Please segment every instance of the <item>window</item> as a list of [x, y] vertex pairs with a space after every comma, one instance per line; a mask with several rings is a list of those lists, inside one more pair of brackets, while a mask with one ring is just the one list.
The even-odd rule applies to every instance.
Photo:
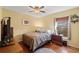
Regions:
[[64, 36], [65, 37], [69, 37], [70, 32], [69, 34], [70, 29], [69, 24], [69, 16], [65, 16], [67, 17], [56, 18], [55, 23], [55, 28], [56, 34], [59, 34], [60, 36], [60, 34]]

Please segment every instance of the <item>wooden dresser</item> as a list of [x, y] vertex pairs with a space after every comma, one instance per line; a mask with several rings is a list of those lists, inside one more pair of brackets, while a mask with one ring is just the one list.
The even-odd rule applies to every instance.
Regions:
[[[55, 35], [53, 33], [51, 36], [51, 40], [55, 43], [60, 45], [67, 46], [67, 40], [68, 38], [63, 37], [59, 35]], [[63, 39], [64, 39], [64, 40], [63, 41]]]
[[62, 37], [58, 35], [53, 35], [52, 33], [51, 37], [52, 41], [57, 44], [62, 45], [63, 45], [62, 41], [63, 43], [62, 38]]
[[4, 47], [0, 47], [0, 53], [19, 53], [23, 52], [23, 50], [19, 43], [14, 40], [14, 44]]

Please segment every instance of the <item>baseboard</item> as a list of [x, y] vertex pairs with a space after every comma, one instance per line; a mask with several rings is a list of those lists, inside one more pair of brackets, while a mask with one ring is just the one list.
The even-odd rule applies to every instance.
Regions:
[[68, 44], [68, 46], [79, 49], [79, 46], [73, 46], [75, 45]]
[[22, 40], [22, 35], [21, 35], [14, 36], [14, 40], [15, 38], [17, 42], [23, 41]]
[[19, 40], [16, 42], [21, 42], [23, 40]]

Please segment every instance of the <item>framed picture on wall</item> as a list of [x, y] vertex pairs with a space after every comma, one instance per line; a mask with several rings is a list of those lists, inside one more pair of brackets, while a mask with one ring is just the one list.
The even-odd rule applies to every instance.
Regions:
[[28, 20], [27, 19], [23, 19], [23, 25], [29, 25], [30, 24]]

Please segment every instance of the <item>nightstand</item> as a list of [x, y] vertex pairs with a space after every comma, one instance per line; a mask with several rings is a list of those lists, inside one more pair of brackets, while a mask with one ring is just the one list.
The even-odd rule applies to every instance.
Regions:
[[67, 42], [68, 38], [66, 37], [62, 37], [64, 47], [65, 46], [67, 46]]
[[63, 45], [66, 46], [67, 46], [67, 41], [63, 41]]

